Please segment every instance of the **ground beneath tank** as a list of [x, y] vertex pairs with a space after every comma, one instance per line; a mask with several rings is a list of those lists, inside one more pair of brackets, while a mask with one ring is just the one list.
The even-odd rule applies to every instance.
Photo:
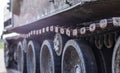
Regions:
[[10, 69], [8, 69], [6, 71], [4, 60], [4, 50], [0, 48], [0, 73], [20, 73], [14, 70]]

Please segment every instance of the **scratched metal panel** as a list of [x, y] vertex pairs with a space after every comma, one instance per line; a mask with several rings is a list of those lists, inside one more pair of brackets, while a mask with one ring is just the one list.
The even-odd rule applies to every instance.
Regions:
[[70, 7], [80, 3], [83, 4], [85, 2], [92, 1], [94, 0], [14, 0], [13, 3], [13, 10], [14, 16], [13, 14], [14, 22], [14, 27], [20, 26], [31, 23], [32, 22], [36, 21], [40, 19], [44, 18], [56, 13], [64, 10]]
[[[38, 20], [43, 17], [50, 14], [59, 11], [57, 10], [61, 10], [67, 7], [65, 6], [64, 5], [64, 1], [63, 3], [61, 2], [62, 3], [58, 8], [56, 4], [55, 6], [53, 2], [49, 2], [49, 0], [24, 0], [19, 3], [16, 2], [16, 3], [13, 4], [16, 6], [12, 7], [15, 8], [13, 10], [14, 12], [12, 13], [15, 13], [13, 19], [14, 17], [14, 23], [15, 27], [18, 26], [19, 26], [30, 23], [34, 21]], [[20, 8], [20, 13], [19, 10], [19, 6]], [[15, 4], [17, 3], [18, 4], [17, 5]], [[61, 1], [63, 0], [58, 0]]]
[[[23, 26], [21, 25], [29, 24], [33, 22], [41, 19], [56, 13], [61, 11], [61, 13], [59, 14], [54, 16], [60, 17], [59, 18], [59, 20], [55, 19], [50, 21], [54, 22], [53, 21], [55, 22], [55, 20], [59, 21], [60, 20], [69, 20], [67, 19], [63, 19], [67, 17], [74, 18], [78, 18], [80, 22], [82, 21], [87, 22], [93, 20], [97, 20], [103, 18], [107, 18], [115, 16], [119, 16], [120, 14], [120, 0], [95, 0], [97, 1], [93, 0], [55, 0], [53, 1], [55, 2], [50, 2], [50, 0], [25, 0], [21, 0], [19, 4], [15, 4], [18, 5], [20, 4], [20, 6], [18, 6], [18, 12], [20, 7], [20, 14], [14, 14], [14, 27]], [[49, 19], [51, 19], [50, 16]], [[15, 7], [17, 7], [16, 5]], [[51, 0], [52, 1], [54, 0]], [[14, 9], [14, 6], [13, 7]], [[61, 17], [60, 15], [61, 14]]]
[[[33, 6], [37, 6], [32, 10], [33, 4], [29, 5], [30, 4], [29, 2], [27, 7], [27, 3], [24, 7], [24, 4], [22, 4], [21, 9], [21, 14], [19, 15], [14, 15], [14, 19], [15, 25], [16, 28], [11, 29], [11, 31], [23, 33], [26, 33], [32, 30], [33, 30], [45, 27], [49, 25], [49, 26], [52, 25], [66, 26], [70, 25], [69, 26], [78, 24], [86, 22], [97, 21], [97, 20], [109, 18], [114, 17], [120, 16], [120, 0], [97, 0], [99, 1], [87, 2], [83, 4], [82, 5], [77, 3], [77, 5], [75, 5], [71, 6], [67, 4], [67, 6], [65, 3], [65, 6], [62, 6], [62, 4], [59, 5], [61, 5], [61, 9], [59, 6], [54, 7], [54, 6], [53, 4], [53, 10], [55, 11], [51, 12], [48, 10], [44, 11], [48, 6], [44, 4], [40, 5], [41, 4], [37, 5], [35, 5]], [[53, 13], [57, 12], [61, 11], [63, 11], [55, 15], [42, 19], [41, 18], [51, 14], [55, 14]], [[46, 7], [44, 8], [39, 7], [43, 5], [43, 6], [45, 5]], [[75, 1], [73, 0], [66, 0], [69, 1]], [[27, 25], [24, 24], [29, 24], [29, 26]], [[17, 26], [21, 26], [22, 27], [17, 27]], [[51, 5], [52, 5], [52, 4], [50, 1]], [[34, 0], [36, 1], [38, 0]], [[25, 3], [24, 1], [23, 3]], [[25, 7], [26, 5], [26, 9]], [[49, 10], [49, 6], [48, 8]], [[50, 11], [51, 10], [52, 10], [51, 8]], [[46, 11], [46, 15], [45, 13]], [[36, 22], [33, 22], [34, 21]], [[23, 25], [25, 26], [22, 26]]]

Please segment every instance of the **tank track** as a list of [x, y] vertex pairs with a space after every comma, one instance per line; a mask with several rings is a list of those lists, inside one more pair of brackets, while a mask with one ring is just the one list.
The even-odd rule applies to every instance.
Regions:
[[[64, 43], [66, 43], [68, 41], [70, 44], [70, 40], [74, 41], [73, 45], [75, 42], [78, 44], [75, 44], [80, 46], [83, 43], [84, 44], [88, 44], [82, 42], [84, 41], [86, 42], [86, 39], [90, 44], [87, 46], [91, 45], [91, 48], [94, 48], [92, 49], [91, 50], [96, 54], [94, 55], [97, 61], [96, 61], [97, 63], [95, 64], [100, 64], [102, 65], [98, 66], [98, 73], [111, 73], [111, 61], [109, 61], [112, 57], [112, 48], [114, 47], [115, 43], [120, 35], [120, 17], [111, 17], [113, 18], [98, 20], [99, 21], [89, 22], [85, 23], [75, 24], [75, 26], [71, 25], [67, 25], [61, 26], [58, 25], [54, 26], [49, 26], [41, 28], [36, 30], [32, 30], [25, 34], [20, 34], [20, 36], [18, 36], [22, 39], [19, 41], [23, 42], [22, 40], [26, 39], [26, 45], [30, 40], [34, 41], [33, 40], [37, 42], [39, 46], [39, 49], [42, 42], [46, 40], [46, 38], [44, 39], [40, 38], [40, 36], [46, 37], [49, 39], [47, 36], [50, 34], [52, 38], [50, 38], [51, 41], [52, 39], [52, 42], [53, 44], [54, 43], [53, 38], [54, 38], [54, 34], [59, 33], [62, 37], [63, 38], [65, 38], [66, 40], [63, 40], [62, 38], [63, 42], [61, 43], [63, 44], [62, 49], [65, 45]], [[61, 62], [61, 58], [64, 58], [60, 56], [64, 53], [65, 53], [63, 48], [62, 50], [62, 54], [59, 56], [53, 56], [56, 58], [60, 58], [58, 59], [60, 64], [58, 65], [60, 66]], [[76, 72], [80, 70], [78, 65], [75, 66]], [[36, 44], [32, 43], [34, 44], [34, 49], [36, 46]], [[79, 41], [82, 40], [83, 40], [81, 43], [77, 41]], [[54, 46], [52, 43], [52, 47], [53, 49], [54, 47]], [[88, 57], [92, 57], [90, 56], [86, 54]], [[58, 61], [55, 61], [56, 65]], [[60, 67], [56, 67], [56, 68], [60, 69]], [[38, 71], [41, 68], [37, 68]], [[115, 65], [117, 66], [119, 63]], [[52, 51], [56, 52], [55, 50]], [[66, 39], [66, 36], [68, 38]], [[23, 45], [25, 45], [24, 42]], [[98, 56], [99, 54], [100, 56], [100, 57]], [[119, 69], [119, 68], [120, 67], [116, 68]], [[105, 53], [108, 52], [107, 54]], [[94, 56], [93, 59], [94, 61]], [[54, 33], [52, 34], [50, 33]], [[39, 41], [38, 39], [39, 37]], [[76, 38], [77, 40], [76, 42]], [[103, 45], [104, 43], [104, 47]], [[68, 46], [70, 46], [69, 44]], [[85, 46], [87, 45], [83, 45]], [[37, 54], [39, 54], [38, 52]], [[89, 62], [88, 64], [90, 64]], [[97, 70], [96, 68], [95, 70]], [[94, 73], [96, 73], [95, 71]], [[93, 45], [95, 46], [92, 46]], [[108, 49], [109, 48], [111, 49]], [[68, 54], [69, 56], [69, 53]], [[107, 57], [109, 58], [106, 58]]]
[[119, 29], [120, 25], [120, 17], [115, 17], [108, 19], [104, 19], [97, 21], [90, 23], [92, 22], [87, 23], [77, 24], [77, 26], [72, 26], [72, 28], [69, 24], [66, 28], [66, 26], [49, 26], [36, 30], [32, 30], [26, 34], [21, 34], [21, 37], [26, 38], [30, 38], [28, 37], [34, 36], [41, 35], [49, 32], [58, 33], [65, 35], [67, 35], [67, 36], [72, 38], [77, 37], [83, 37], [93, 35], [99, 34], [106, 33], [110, 31], [114, 32], [115, 31], [120, 31]]

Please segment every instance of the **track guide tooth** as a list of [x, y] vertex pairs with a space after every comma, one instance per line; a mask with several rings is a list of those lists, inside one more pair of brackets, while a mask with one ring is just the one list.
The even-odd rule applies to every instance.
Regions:
[[120, 17], [114, 17], [112, 18], [113, 20], [113, 25], [115, 26], [119, 26], [120, 28]]
[[89, 29], [90, 32], [94, 32], [96, 29], [96, 24], [94, 23], [92, 24], [90, 24]]
[[46, 27], [46, 32], [49, 32], [49, 27]]
[[45, 33], [45, 28], [42, 28], [42, 33]]
[[100, 36], [96, 36], [95, 39], [95, 44], [98, 49], [102, 49], [103, 45], [103, 39], [102, 38], [104, 37]]
[[29, 32], [28, 35], [29, 38], [32, 34], [32, 32]]
[[78, 29], [73, 29], [72, 34], [73, 36], [77, 36], [78, 34]]
[[86, 33], [86, 29], [87, 28], [84, 27], [80, 28], [80, 34], [82, 34], [82, 35]]
[[41, 34], [41, 29], [39, 29], [39, 34]]
[[108, 24], [107, 19], [102, 19], [104, 20], [100, 20], [99, 24], [100, 23], [99, 25], [101, 29], [105, 29], [106, 28]]
[[29, 34], [29, 38], [32, 34], [33, 36], [32, 32], [32, 30]]
[[65, 29], [61, 27], [60, 29], [60, 33], [63, 34], [65, 33]]
[[70, 37], [71, 35], [71, 31], [68, 27], [68, 29], [66, 29], [66, 35]]
[[36, 30], [36, 35], [40, 34], [39, 33], [39, 30]]
[[54, 26], [50, 26], [50, 31], [53, 32], [54, 30]]
[[105, 35], [104, 36], [104, 45], [108, 48], [112, 48], [114, 41], [113, 43], [114, 39], [113, 34], [107, 34]]
[[59, 29], [56, 25], [55, 30], [55, 32], [58, 33], [59, 31]]
[[36, 30], [34, 30], [33, 33], [33, 35], [36, 35]]

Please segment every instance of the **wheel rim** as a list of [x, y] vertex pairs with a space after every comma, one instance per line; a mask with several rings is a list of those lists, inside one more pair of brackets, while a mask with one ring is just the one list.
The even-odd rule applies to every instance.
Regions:
[[112, 73], [120, 73], [120, 38], [119, 38], [114, 48], [113, 56], [112, 63]]
[[76, 65], [75, 68], [75, 72], [73, 73], [81, 73], [81, 67], [78, 65]]
[[[68, 47], [64, 56], [63, 67], [63, 71], [65, 71], [65, 72], [62, 73], [86, 73], [84, 72], [85, 70], [84, 64], [82, 67], [83, 62], [80, 58], [77, 52], [74, 47]], [[68, 58], [69, 56], [69, 60]], [[66, 71], [66, 70], [67, 70], [68, 71]]]
[[17, 49], [17, 60], [18, 66], [17, 64], [18, 68], [18, 72], [19, 71], [22, 73], [23, 73], [24, 60], [24, 56], [23, 53], [24, 55], [22, 45], [23, 44], [19, 43]]
[[[42, 48], [41, 48], [41, 53], [40, 53], [40, 71], [41, 71], [41, 73], [54, 73], [54, 59], [53, 59], [52, 49], [50, 45], [47, 41], [45, 41], [47, 43], [42, 45]], [[46, 45], [47, 44], [47, 45]]]
[[[81, 52], [80, 49], [77, 49], [79, 46], [76, 45], [76, 47], [70, 46], [65, 46], [63, 53], [62, 60], [62, 73], [86, 73], [85, 65], [83, 57]], [[80, 53], [78, 53], [79, 50]], [[75, 42], [75, 44], [76, 44], [76, 43]]]
[[29, 46], [27, 52], [27, 72], [30, 73], [35, 73], [36, 68], [36, 64], [35, 53], [33, 44], [29, 44]]

